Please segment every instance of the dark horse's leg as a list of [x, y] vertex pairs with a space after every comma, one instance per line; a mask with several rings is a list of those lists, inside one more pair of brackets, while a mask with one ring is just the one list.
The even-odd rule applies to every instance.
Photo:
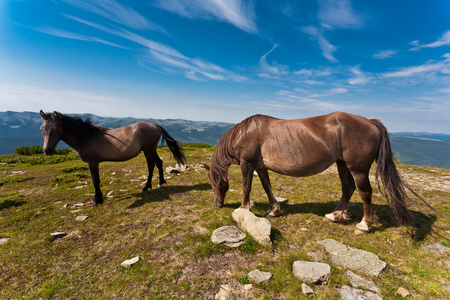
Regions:
[[92, 206], [97, 206], [95, 205], [103, 204], [103, 196], [100, 188], [99, 169], [99, 163], [97, 162], [89, 162], [88, 165], [90, 170], [91, 176], [95, 190], [95, 194], [93, 199]]
[[148, 169], [149, 172], [147, 182], [145, 186], [142, 190], [142, 192], [144, 192], [152, 188], [152, 182], [151, 184], [155, 162], [155, 156], [157, 156], [156, 152], [155, 152], [151, 154], [145, 151], [144, 150], [144, 154], [146, 158]]
[[162, 161], [156, 152], [155, 151], [154, 157], [154, 161], [159, 171], [159, 187], [163, 187], [163, 184], [167, 182], [165, 181], [164, 177], [164, 174]]
[[350, 220], [350, 215], [347, 210], [350, 198], [353, 194], [356, 188], [354, 179], [351, 173], [343, 161], [338, 161], [336, 162], [342, 187], [342, 196], [334, 212], [325, 215], [326, 220], [334, 222], [344, 222]]
[[250, 164], [246, 162], [241, 162], [240, 167], [241, 165], [241, 170], [243, 178], [243, 198], [242, 203], [240, 208], [250, 210], [250, 199], [249, 197], [251, 189], [253, 176], [254, 167]]
[[269, 209], [266, 213], [266, 216], [276, 216], [280, 214], [281, 210], [280, 206], [275, 198], [273, 194], [271, 185], [268, 172], [267, 169], [258, 169], [257, 172], [260, 179], [263, 187], [268, 196], [270, 208]]

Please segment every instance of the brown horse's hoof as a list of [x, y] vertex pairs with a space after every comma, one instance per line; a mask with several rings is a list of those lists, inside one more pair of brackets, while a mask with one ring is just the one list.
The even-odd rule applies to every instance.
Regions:
[[355, 230], [355, 234], [358, 235], [363, 235], [369, 233], [369, 231], [367, 231], [356, 228]]

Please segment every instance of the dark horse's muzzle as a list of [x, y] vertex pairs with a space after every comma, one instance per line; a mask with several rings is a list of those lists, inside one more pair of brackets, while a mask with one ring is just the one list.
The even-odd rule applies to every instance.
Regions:
[[53, 148], [43, 148], [43, 152], [47, 155], [51, 156], [52, 155], [55, 153], [55, 149]]

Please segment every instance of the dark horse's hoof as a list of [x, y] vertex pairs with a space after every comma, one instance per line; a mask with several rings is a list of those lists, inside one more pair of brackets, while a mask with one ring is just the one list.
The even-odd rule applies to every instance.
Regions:
[[92, 207], [93, 207], [103, 204], [103, 199], [99, 199], [101, 200], [93, 200], [92, 203]]

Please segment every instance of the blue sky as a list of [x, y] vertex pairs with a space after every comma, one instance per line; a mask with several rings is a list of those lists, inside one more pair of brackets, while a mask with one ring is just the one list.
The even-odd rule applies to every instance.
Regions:
[[353, 1], [321, 0], [260, 0], [250, 1], [228, 0], [128, 0], [39, 0], [2, 0], [0, 4], [0, 111], [60, 111], [64, 113], [92, 113], [102, 116], [150, 118], [179, 118], [191, 120], [238, 122], [253, 114], [260, 113], [291, 119], [342, 111], [383, 119], [389, 131], [422, 131], [450, 133], [450, 0]]

